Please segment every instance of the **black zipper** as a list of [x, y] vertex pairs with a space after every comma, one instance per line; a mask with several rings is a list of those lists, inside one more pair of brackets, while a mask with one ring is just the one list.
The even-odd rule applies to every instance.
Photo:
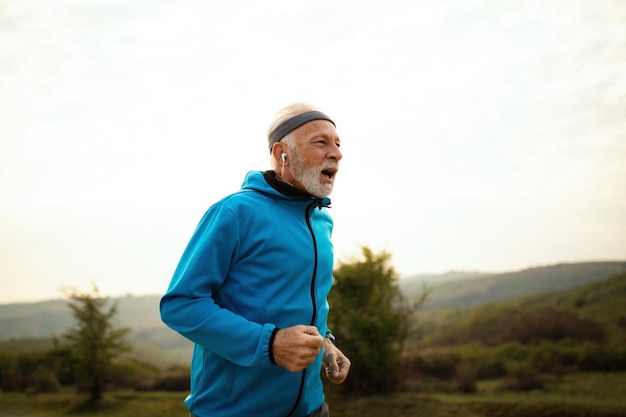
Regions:
[[[318, 261], [317, 244], [316, 240], [310, 219], [310, 213], [318, 204], [317, 200], [307, 206], [305, 213], [305, 220], [313, 241], [314, 257], [314, 266], [311, 281], [310, 293], [312, 302], [313, 311], [310, 325], [314, 327], [317, 314], [317, 304], [316, 300], [315, 287]], [[287, 415], [287, 417], [291, 416], [298, 406], [301, 400], [304, 388], [307, 371], [306, 367], [302, 372], [298, 394], [295, 402], [292, 408]]]

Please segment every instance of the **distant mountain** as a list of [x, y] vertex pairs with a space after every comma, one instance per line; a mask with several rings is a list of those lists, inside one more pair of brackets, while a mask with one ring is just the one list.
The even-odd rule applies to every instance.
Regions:
[[487, 273], [476, 271], [455, 271], [451, 271], [440, 274], [421, 274], [400, 278], [403, 284], [415, 285], [425, 283], [431, 283], [435, 282], [439, 283], [451, 281], [458, 281], [471, 279], [482, 278], [493, 275], [493, 273]]
[[[0, 306], [0, 340], [27, 338], [37, 338], [58, 336], [74, 324], [67, 300], [59, 299], [33, 303], [5, 304]], [[129, 296], [112, 299], [118, 303], [118, 317], [120, 325], [131, 327], [135, 331], [139, 331], [164, 327], [159, 317], [159, 304], [160, 296], [149, 296], [135, 297]]]
[[626, 271], [626, 261], [616, 261], [614, 262], [592, 262], [568, 263], [525, 269], [520, 271], [497, 274], [488, 274], [475, 272], [467, 273], [456, 272], [438, 275], [420, 275], [412, 277], [401, 278], [398, 282], [399, 287], [406, 296], [410, 298], [420, 292], [424, 284], [433, 290], [429, 300], [424, 306], [424, 310], [432, 310], [443, 307], [453, 308], [462, 307], [469, 307], [480, 304], [509, 300], [520, 296], [552, 292], [568, 289]]

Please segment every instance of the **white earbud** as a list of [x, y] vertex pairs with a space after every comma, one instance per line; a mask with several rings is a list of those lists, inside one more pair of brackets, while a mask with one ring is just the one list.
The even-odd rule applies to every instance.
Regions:
[[281, 156], [281, 158], [283, 162], [283, 164], [285, 163], [287, 158], [287, 154], [286, 153], [282, 153]]

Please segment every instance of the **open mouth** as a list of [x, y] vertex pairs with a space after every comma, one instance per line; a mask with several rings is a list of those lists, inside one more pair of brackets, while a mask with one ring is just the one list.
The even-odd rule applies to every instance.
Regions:
[[321, 171], [322, 175], [326, 176], [328, 179], [332, 180], [336, 174], [337, 170], [332, 168], [328, 168]]

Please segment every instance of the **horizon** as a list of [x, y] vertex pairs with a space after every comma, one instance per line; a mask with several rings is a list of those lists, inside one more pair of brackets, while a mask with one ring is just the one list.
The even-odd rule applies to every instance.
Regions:
[[[424, 277], [443, 277], [454, 274], [475, 274], [498, 275], [503, 275], [541, 268], [547, 268], [562, 265], [584, 264], [593, 263], [613, 263], [626, 262], [626, 259], [585, 260], [566, 262], [559, 262], [548, 264], [531, 266], [521, 269], [502, 271], [465, 270], [453, 270], [437, 273], [421, 273], [398, 277], [398, 281], [402, 280], [423, 278]], [[132, 298], [155, 297], [161, 297], [164, 293], [127, 293], [120, 294], [102, 294], [103, 297], [113, 299]], [[67, 299], [67, 297], [59, 296], [59, 297], [39, 299], [10, 301], [8, 302], [0, 301], [0, 306], [19, 304], [30, 304], [43, 303], [53, 301], [62, 301]], [[92, 291], [76, 288], [80, 291], [92, 292]]]

